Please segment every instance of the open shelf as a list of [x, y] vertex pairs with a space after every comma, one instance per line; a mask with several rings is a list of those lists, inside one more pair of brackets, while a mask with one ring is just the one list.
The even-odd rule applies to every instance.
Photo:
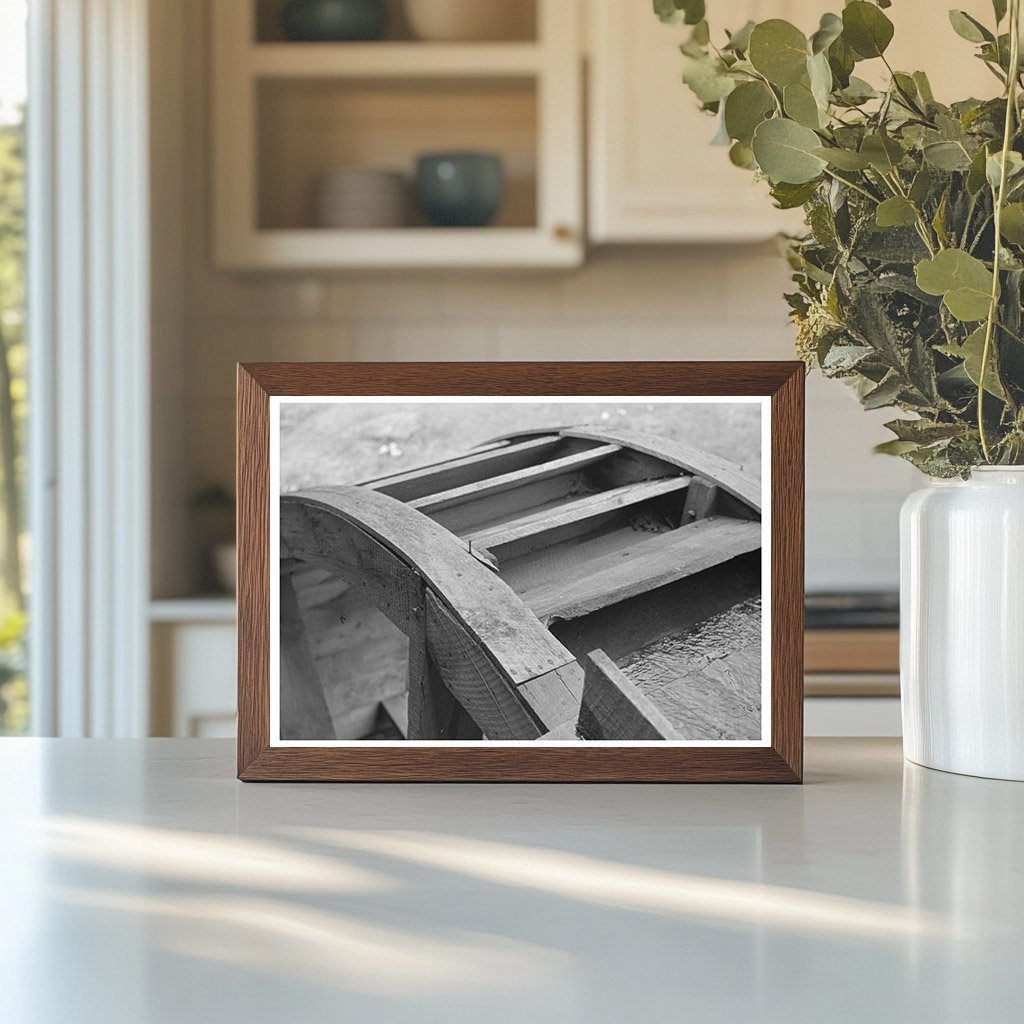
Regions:
[[[220, 0], [212, 9], [214, 36], [214, 240], [217, 265], [232, 270], [403, 267], [569, 267], [581, 264], [584, 250], [582, 203], [582, 82], [577, 5], [560, 0], [524, 0], [536, 16], [532, 39], [490, 43], [432, 43], [411, 41], [406, 32], [389, 41], [357, 43], [300, 43], [279, 41], [279, 0]], [[413, 180], [418, 156], [455, 150], [498, 154], [504, 167], [505, 195], [496, 217], [487, 227], [464, 229], [430, 227], [414, 199]], [[355, 230], [321, 226], [315, 199], [325, 173], [350, 168], [397, 172], [406, 178], [410, 199], [405, 216], [380, 218], [402, 226]]]

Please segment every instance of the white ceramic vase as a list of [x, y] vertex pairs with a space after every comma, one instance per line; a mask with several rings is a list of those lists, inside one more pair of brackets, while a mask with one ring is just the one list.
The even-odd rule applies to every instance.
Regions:
[[905, 757], [923, 766], [963, 774], [1024, 781], [1024, 467], [985, 467], [977, 469], [970, 480], [938, 481], [908, 497], [901, 514], [901, 681]]

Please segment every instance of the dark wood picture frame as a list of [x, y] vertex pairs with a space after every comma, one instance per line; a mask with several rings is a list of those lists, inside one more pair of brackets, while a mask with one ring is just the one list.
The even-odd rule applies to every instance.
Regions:
[[[803, 739], [804, 441], [804, 366], [794, 362], [490, 363], [301, 363], [239, 364], [237, 374], [238, 494], [238, 778], [246, 781], [634, 782], [795, 783], [802, 781]], [[281, 747], [270, 743], [270, 397], [275, 396], [347, 396], [362, 396], [617, 396], [759, 396], [771, 398], [771, 744], [733, 747], [545, 745], [508, 747], [485, 744], [454, 747]]]

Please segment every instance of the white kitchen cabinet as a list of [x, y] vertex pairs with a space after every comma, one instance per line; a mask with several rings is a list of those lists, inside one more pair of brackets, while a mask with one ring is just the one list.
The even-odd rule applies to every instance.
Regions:
[[[533, 38], [491, 42], [421, 42], [400, 31], [383, 41], [298, 43], [282, 39], [275, 19], [280, 0], [219, 0], [211, 5], [212, 59], [213, 240], [217, 266], [234, 270], [455, 267], [573, 267], [583, 261], [583, 103], [579, 8], [569, 0], [509, 0], [535, 12]], [[410, 201], [404, 226], [363, 229], [320, 227], [312, 198], [325, 174], [335, 168], [371, 168], [398, 172], [411, 180], [419, 154], [454, 150], [480, 150], [499, 154], [505, 166], [506, 194], [494, 224], [481, 228], [430, 227]]]
[[[701, 113], [681, 78], [684, 61], [678, 49], [690, 29], [660, 24], [647, 0], [587, 0], [589, 87], [588, 122], [589, 154], [589, 232], [592, 243], [745, 241], [768, 238], [782, 231], [799, 231], [803, 222], [799, 211], [777, 211], [767, 196], [767, 185], [754, 183], [750, 173], [731, 165], [726, 148], [709, 145], [716, 129], [715, 120]], [[924, 0], [901, 0], [886, 11], [897, 26], [889, 57], [895, 67], [928, 71], [937, 97], [945, 101], [993, 94], [998, 84], [973, 56], [972, 47], [952, 32], [945, 8]], [[844, 6], [824, 0], [707, 0], [713, 39], [751, 19], [786, 18], [809, 34], [817, 27], [821, 13]], [[969, 0], [958, 5], [988, 23], [993, 19], [990, 0]], [[886, 74], [880, 61], [859, 65], [857, 73], [872, 80]]]

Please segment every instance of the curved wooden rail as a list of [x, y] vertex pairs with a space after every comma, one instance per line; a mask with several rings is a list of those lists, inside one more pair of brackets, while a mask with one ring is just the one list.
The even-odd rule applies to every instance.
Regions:
[[310, 489], [281, 497], [281, 536], [291, 558], [326, 568], [356, 588], [410, 638], [410, 738], [459, 738], [459, 708], [444, 705], [449, 693], [485, 735], [493, 739], [537, 738], [579, 713], [584, 673], [568, 650], [557, 641], [505, 583], [470, 552], [469, 544], [409, 505], [368, 487], [339, 486]]

